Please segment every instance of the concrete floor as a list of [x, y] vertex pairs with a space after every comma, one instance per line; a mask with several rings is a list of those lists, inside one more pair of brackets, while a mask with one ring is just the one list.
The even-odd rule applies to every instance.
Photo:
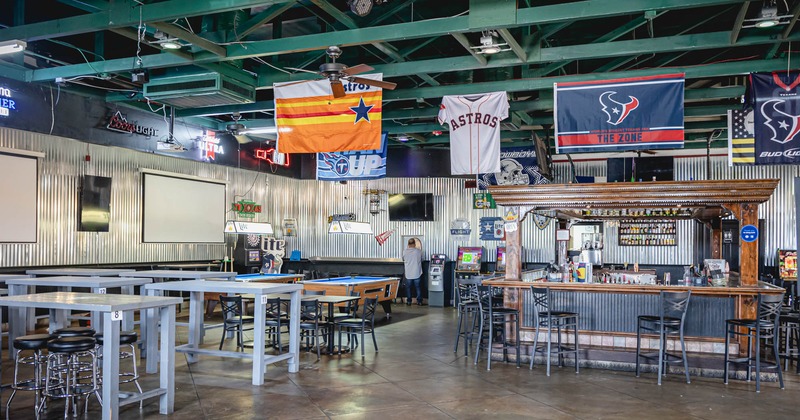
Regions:
[[[157, 400], [153, 400], [140, 411], [136, 406], [122, 407], [120, 419], [299, 419], [422, 418], [426, 419], [515, 418], [565, 419], [574, 418], [676, 419], [683, 418], [710, 419], [797, 419], [800, 378], [793, 373], [785, 373], [786, 388], [782, 391], [775, 382], [762, 382], [762, 393], [755, 393], [755, 384], [733, 380], [726, 386], [717, 378], [692, 378], [692, 384], [683, 383], [681, 375], [670, 374], [658, 387], [654, 373], [635, 378], [634, 373], [584, 368], [576, 375], [573, 368], [554, 368], [549, 379], [541, 365], [532, 370], [494, 361], [489, 372], [484, 359], [476, 366], [460, 352], [457, 356], [452, 351], [456, 311], [451, 309], [395, 305], [392, 321], [382, 321], [377, 331], [380, 352], [375, 353], [367, 337], [366, 358], [359, 355], [325, 356], [317, 363], [315, 353], [302, 353], [301, 372], [294, 374], [287, 373], [285, 364], [270, 366], [265, 386], [253, 387], [250, 382], [251, 363], [246, 361], [203, 356], [198, 364], [187, 365], [184, 354], [177, 354], [175, 413], [170, 416], [159, 416]], [[14, 399], [10, 419], [33, 419], [33, 401], [29, 393], [21, 393]], [[46, 417], [55, 419], [63, 417], [63, 405], [54, 401]], [[87, 419], [99, 418], [99, 405], [91, 399]], [[9, 381], [14, 366], [3, 360], [3, 382]], [[216, 345], [220, 330], [212, 330], [207, 337], [207, 345]], [[186, 343], [186, 328], [178, 328], [179, 343]], [[145, 387], [158, 381], [152, 374], [141, 381]], [[3, 390], [3, 406], [10, 391]], [[233, 349], [233, 340], [228, 340], [228, 348]]]

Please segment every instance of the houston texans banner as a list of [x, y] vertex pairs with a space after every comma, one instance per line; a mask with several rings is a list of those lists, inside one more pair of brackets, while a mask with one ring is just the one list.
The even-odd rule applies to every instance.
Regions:
[[[278, 132], [277, 148], [280, 153], [303, 153], [332, 152], [380, 149], [382, 118], [382, 88], [343, 81], [346, 96], [334, 99], [328, 79], [317, 81], [274, 83], [274, 89], [276, 113], [275, 119]], [[368, 74], [359, 77], [382, 81], [382, 74]]]
[[753, 127], [755, 142], [755, 164], [796, 164], [800, 162], [800, 72], [755, 73], [750, 74], [750, 92], [754, 105]]
[[387, 136], [384, 132], [381, 137], [381, 148], [377, 150], [362, 151], [319, 153], [317, 155], [317, 180], [326, 181], [359, 180], [376, 179], [386, 177]]
[[556, 153], [597, 152], [683, 148], [684, 132], [683, 122], [684, 73], [610, 80], [560, 83], [554, 84], [555, 101], [554, 105], [556, 146]]
[[516, 148], [503, 148], [500, 152], [500, 172], [480, 174], [477, 181], [479, 189], [484, 190], [490, 185], [532, 185], [549, 183], [549, 180], [539, 172], [537, 162], [535, 150], [523, 147]]

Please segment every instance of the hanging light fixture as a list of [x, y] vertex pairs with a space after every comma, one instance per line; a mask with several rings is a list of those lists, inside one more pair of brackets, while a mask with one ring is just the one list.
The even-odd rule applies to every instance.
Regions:
[[778, 12], [777, 3], [773, 0], [768, 0], [763, 3], [761, 11], [760, 10], [758, 20], [755, 24], [755, 27], [762, 28], [767, 28], [775, 26], [779, 24]]
[[498, 53], [502, 51], [509, 51], [510, 49], [507, 43], [499, 43], [497, 37], [498, 36], [496, 32], [491, 30], [482, 31], [482, 35], [480, 38], [480, 45], [476, 46], [472, 46], [469, 48], [476, 50], [476, 54], [483, 54], [490, 55]]
[[27, 45], [26, 42], [19, 40], [10, 40], [6, 41], [0, 42], [0, 55], [8, 54], [18, 52], [24, 51]]

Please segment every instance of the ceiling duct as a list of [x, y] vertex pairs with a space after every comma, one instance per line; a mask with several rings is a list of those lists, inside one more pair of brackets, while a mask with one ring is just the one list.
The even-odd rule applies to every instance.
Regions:
[[248, 104], [255, 102], [256, 92], [255, 87], [248, 85], [214, 72], [175, 75], [173, 76], [151, 77], [150, 82], [144, 84], [144, 96], [153, 100], [180, 108], [196, 108], [223, 105]]

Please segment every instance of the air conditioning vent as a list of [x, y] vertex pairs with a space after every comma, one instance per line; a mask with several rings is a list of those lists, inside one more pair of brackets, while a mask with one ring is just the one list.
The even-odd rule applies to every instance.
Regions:
[[255, 87], [232, 79], [215, 72], [189, 74], [152, 78], [150, 82], [144, 85], [144, 95], [150, 99], [180, 108], [196, 108], [221, 105], [244, 104], [255, 102]]

